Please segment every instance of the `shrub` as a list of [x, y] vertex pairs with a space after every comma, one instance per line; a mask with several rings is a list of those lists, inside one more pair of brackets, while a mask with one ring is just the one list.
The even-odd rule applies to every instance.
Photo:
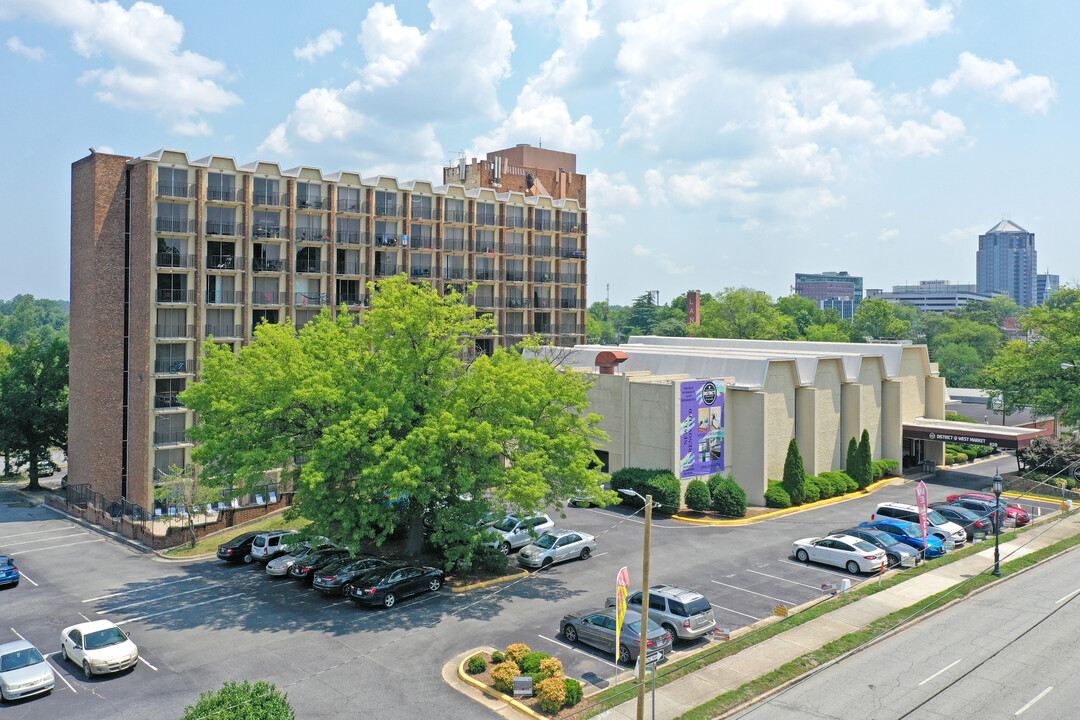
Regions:
[[690, 481], [685, 492], [685, 504], [691, 510], [699, 512], [703, 512], [710, 509], [712, 502], [708, 485], [701, 480], [696, 479]]
[[523, 643], [516, 643], [509, 645], [505, 653], [506, 660], [514, 663], [519, 666], [523, 663], [524, 658], [531, 652], [531, 648], [527, 645]]
[[499, 664], [505, 661], [505, 655], [500, 651], [495, 650], [492, 654], [492, 664], [495, 665]]
[[964, 453], [957, 453], [955, 457], [956, 457], [956, 462], [967, 462], [969, 459], [968, 455]]
[[813, 478], [813, 482], [818, 488], [820, 492], [819, 499], [825, 499], [834, 497], [838, 495], [842, 494], [842, 488], [830, 477], [826, 477], [822, 475], [818, 475]]
[[709, 478], [708, 483], [713, 509], [721, 515], [732, 517], [742, 517], [746, 514], [748, 502], [746, 491], [738, 485], [734, 478], [730, 475], [715, 474]]
[[856, 491], [858, 487], [854, 480], [846, 473], [842, 471], [826, 471], [817, 477], [829, 480], [834, 485], [835, 491], [835, 495], [842, 495], [847, 493]]
[[583, 688], [578, 680], [571, 678], [564, 678], [564, 683], [566, 691], [566, 698], [564, 702], [564, 707], [570, 707], [575, 705], [583, 699]]
[[781, 484], [793, 505], [800, 505], [806, 502], [806, 475], [801, 455], [796, 441], [793, 437], [789, 443], [784, 466], [784, 473]]
[[496, 548], [483, 545], [477, 549], [475, 554], [476, 562], [480, 568], [498, 575], [505, 575], [509, 569], [509, 557]]
[[821, 494], [819, 486], [814, 481], [814, 476], [807, 476], [807, 478], [803, 485], [803, 503], [811, 503], [821, 499]]
[[553, 677], [541, 681], [535, 688], [540, 708], [546, 712], [553, 713], [557, 712], [562, 708], [566, 698], [566, 687], [562, 677]]
[[542, 680], [545, 679], [558, 677], [561, 678], [564, 674], [563, 664], [557, 658], [549, 657], [542, 660], [539, 665], [539, 674]]
[[857, 462], [857, 456], [858, 442], [856, 438], [852, 437], [849, 441], [846, 456], [845, 469], [848, 474], [852, 472]]
[[549, 654], [541, 652], [528, 652], [521, 660], [519, 664], [523, 673], [531, 675], [539, 672], [542, 661], [550, 658]]
[[769, 486], [764, 495], [765, 502], [767, 507], [783, 509], [791, 507], [792, 503], [788, 494], [780, 484], [776, 484]]
[[478, 674], [485, 671], [487, 667], [487, 663], [485, 659], [477, 655], [470, 658], [467, 665], [467, 671], [471, 674]]
[[247, 718], [264, 718], [268, 720], [294, 720], [295, 714], [288, 701], [286, 694], [281, 692], [274, 684], [263, 681], [252, 683], [246, 680], [242, 682], [226, 681], [220, 690], [201, 693], [198, 702], [184, 708], [184, 720], [192, 720], [212, 716], [226, 720], [243, 720]]
[[895, 469], [899, 467], [899, 462], [892, 459], [886, 458], [872, 462], [872, 475], [875, 480], [881, 479], [887, 475], [890, 475]]
[[864, 490], [872, 483], [871, 451], [868, 431], [864, 429], [857, 450], [854, 469], [849, 468], [848, 473], [856, 481], [859, 490]]
[[[667, 470], [634, 468], [623, 468], [612, 475], [610, 486], [615, 489], [627, 488], [634, 490], [643, 496], [652, 495], [655, 502], [661, 503], [660, 512], [672, 514], [681, 509], [681, 482]], [[621, 503], [639, 508], [643, 503], [639, 498], [632, 496], [622, 496]]]
[[518, 665], [512, 661], [508, 660], [492, 668], [491, 672], [494, 688], [502, 693], [509, 693], [513, 692], [513, 687], [514, 677], [520, 675], [520, 670]]

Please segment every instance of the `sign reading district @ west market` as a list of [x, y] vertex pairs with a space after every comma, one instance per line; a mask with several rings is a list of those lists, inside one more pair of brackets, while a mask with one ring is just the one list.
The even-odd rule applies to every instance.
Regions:
[[681, 382], [680, 401], [679, 455], [680, 477], [684, 478], [711, 474], [725, 470], [724, 439], [725, 415], [725, 380], [695, 380]]

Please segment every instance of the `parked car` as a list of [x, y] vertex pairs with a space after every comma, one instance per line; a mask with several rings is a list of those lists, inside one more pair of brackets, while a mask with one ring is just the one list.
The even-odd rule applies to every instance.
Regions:
[[314, 578], [322, 568], [349, 557], [348, 550], [341, 548], [331, 548], [313, 553], [304, 558], [293, 563], [289, 570], [289, 577], [299, 580], [304, 584], [312, 584]]
[[852, 574], [878, 571], [886, 561], [885, 551], [865, 541], [846, 535], [818, 538], [807, 538], [795, 541], [793, 545], [793, 554], [797, 560], [804, 563], [810, 561], [844, 568]]
[[505, 554], [529, 544], [535, 538], [547, 531], [555, 530], [555, 524], [548, 515], [543, 514], [522, 519], [514, 515], [508, 515], [498, 522], [488, 527], [488, 533], [494, 536], [487, 544], [492, 547], [498, 548]]
[[927, 534], [927, 547], [924, 548], [920, 525], [905, 521], [888, 518], [884, 518], [873, 522], [865, 522], [860, 524], [861, 527], [879, 530], [891, 535], [899, 541], [924, 552], [924, 556], [929, 559], [939, 557], [945, 554], [944, 546], [940, 538]]
[[1000, 521], [1001, 525], [1004, 526], [1007, 515], [1007, 511], [1003, 503], [998, 505], [996, 509], [993, 500], [988, 502], [979, 498], [972, 498], [953, 496], [958, 498], [947, 503], [950, 505], [967, 509], [977, 514], [991, 523], [991, 531], [993, 531], [994, 524]]
[[265, 564], [278, 555], [287, 554], [289, 547], [288, 542], [289, 536], [297, 534], [297, 530], [278, 530], [261, 533], [253, 539], [250, 553], [254, 560]]
[[910, 561], [917, 565], [921, 559], [921, 555], [917, 550], [898, 540], [892, 535], [881, 531], [864, 527], [855, 527], [833, 531], [830, 535], [847, 535], [867, 542], [885, 551], [889, 568], [903, 565], [905, 561]]
[[406, 566], [404, 562], [396, 561], [391, 561], [376, 557], [367, 557], [358, 559], [344, 559], [320, 569], [313, 581], [313, 587], [317, 590], [329, 594], [335, 594], [348, 595], [347, 585], [364, 575], [381, 568], [400, 567]]
[[[716, 625], [711, 604], [702, 594], [691, 589], [677, 586], [659, 584], [650, 587], [649, 606], [649, 619], [655, 621], [675, 639], [693, 640], [710, 633]], [[630, 595], [627, 601], [628, 609], [641, 613], [643, 593], [639, 591]], [[609, 598], [609, 605], [614, 604], [614, 598]]]
[[[571, 643], [583, 642], [613, 656], [616, 652], [616, 608], [611, 607], [566, 614], [560, 622], [560, 630], [567, 641]], [[641, 640], [641, 614], [628, 608], [625, 614], [617, 655], [618, 661], [626, 665], [633, 664], [639, 656]], [[672, 636], [650, 617], [646, 637], [646, 661], [661, 661], [671, 652]]]
[[393, 607], [400, 598], [428, 591], [438, 591], [446, 581], [442, 570], [430, 567], [407, 566], [392, 568], [378, 568], [356, 579], [349, 586], [348, 594], [353, 601], [361, 604], [381, 605], [387, 608]]
[[230, 562], [240, 562], [249, 563], [253, 561], [251, 550], [254, 539], [259, 533], [252, 532], [242, 534], [223, 544], [219, 545], [217, 552], [217, 558]]
[[50, 665], [34, 645], [24, 639], [0, 645], [0, 700], [13, 700], [41, 693], [48, 693], [54, 688], [55, 676]]
[[10, 585], [13, 587], [18, 586], [21, 576], [13, 558], [6, 556], [0, 556], [0, 585]]
[[992, 521], [983, 514], [963, 507], [947, 503], [933, 503], [929, 506], [944, 517], [964, 528], [968, 541], [972, 540], [976, 531], [988, 534], [993, 533]]
[[573, 559], [586, 560], [597, 547], [597, 541], [595, 536], [583, 532], [568, 530], [554, 530], [545, 533], [519, 551], [517, 557], [520, 566], [532, 568], [545, 568], [555, 563]]
[[[1030, 514], [1021, 507], [1015, 504], [1011, 504], [1004, 500], [998, 501], [1001, 507], [1004, 507], [1007, 520], [1012, 521], [1015, 526], [1020, 527], [1026, 525], [1030, 522]], [[992, 507], [995, 503], [996, 499], [994, 495], [987, 493], [967, 493], [960, 495], [951, 495], [946, 498], [950, 502], [962, 499], [966, 499], [981, 500], [988, 504]]]
[[291, 547], [290, 552], [284, 555], [280, 555], [269, 561], [266, 565], [266, 573], [273, 577], [287, 576], [290, 569], [295, 562], [305, 558], [316, 552], [335, 548], [329, 543], [317, 544], [306, 542]]
[[[943, 542], [951, 539], [955, 545], [963, 545], [967, 538], [962, 526], [952, 522], [934, 511], [928, 509], [927, 516], [927, 533], [941, 538]], [[869, 520], [874, 521], [880, 518], [893, 518], [919, 524], [920, 520], [918, 506], [899, 503], [886, 502], [878, 505]]]
[[85, 678], [90, 681], [95, 674], [112, 673], [133, 667], [138, 659], [138, 648], [127, 633], [108, 620], [98, 620], [67, 627], [61, 633], [61, 654], [64, 660], [72, 662], [81, 667]]

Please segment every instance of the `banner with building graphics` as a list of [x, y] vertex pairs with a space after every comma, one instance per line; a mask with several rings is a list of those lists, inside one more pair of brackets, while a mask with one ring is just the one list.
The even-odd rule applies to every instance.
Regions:
[[679, 464], [679, 477], [686, 478], [711, 474], [725, 470], [724, 430], [725, 424], [725, 380], [694, 380], [682, 382], [680, 391]]

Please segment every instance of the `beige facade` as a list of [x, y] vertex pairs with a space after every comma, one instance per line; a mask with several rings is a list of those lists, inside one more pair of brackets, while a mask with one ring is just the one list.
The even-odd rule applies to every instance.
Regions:
[[[721, 339], [638, 337], [621, 346], [576, 346], [566, 361], [568, 368], [592, 372], [596, 354], [606, 351], [624, 352], [628, 358], [618, 366], [616, 375], [595, 374], [590, 396], [593, 411], [605, 417], [600, 426], [609, 434], [609, 442], [598, 450], [607, 453], [608, 469], [612, 472], [627, 466], [668, 469], [680, 476], [677, 448], [679, 428], [679, 384], [685, 380], [724, 380], [726, 384], [726, 469], [746, 491], [752, 504], [762, 504], [769, 479], [781, 479], [788, 443], [796, 437], [808, 474], [843, 469], [849, 440], [868, 430], [874, 459], [889, 458], [903, 461], [905, 424], [921, 418], [944, 418], [945, 385], [929, 361], [925, 346], [908, 345], [749, 341]], [[944, 443], [925, 441], [925, 458], [941, 462]]]

